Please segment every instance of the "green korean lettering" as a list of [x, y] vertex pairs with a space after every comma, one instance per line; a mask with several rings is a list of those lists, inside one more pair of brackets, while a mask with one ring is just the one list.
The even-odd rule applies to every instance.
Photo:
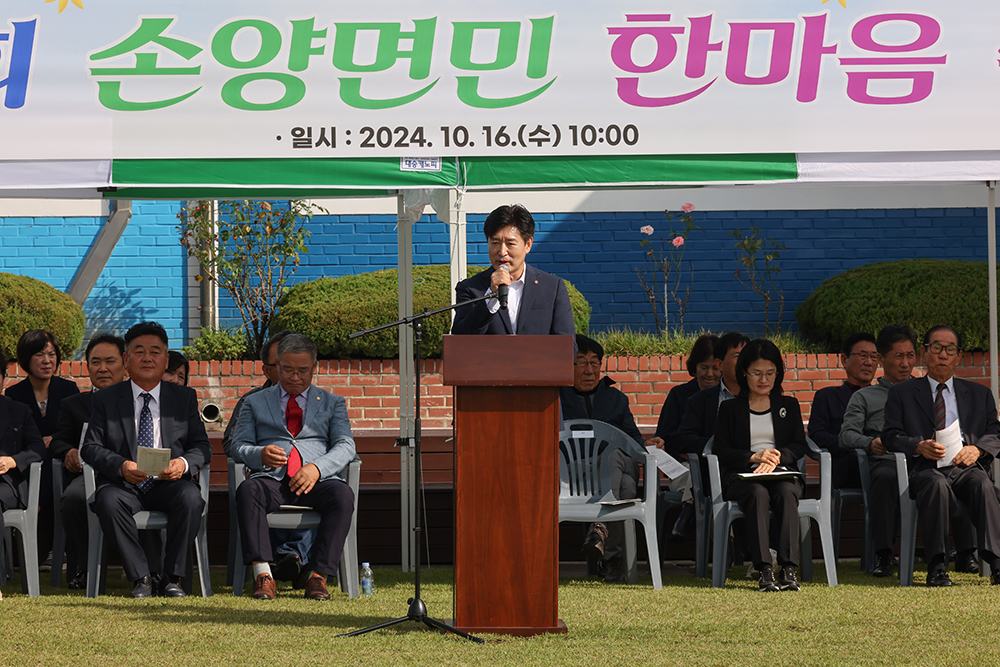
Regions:
[[98, 81], [98, 100], [103, 107], [116, 111], [147, 111], [165, 108], [184, 101], [200, 91], [201, 87], [179, 96], [170, 99], [146, 102], [132, 102], [124, 100], [121, 95], [121, 81]]
[[373, 99], [363, 96], [361, 92], [361, 77], [341, 77], [340, 82], [340, 97], [345, 103], [354, 108], [370, 110], [376, 110], [392, 108], [402, 106], [418, 99], [431, 90], [440, 79], [435, 79], [432, 83], [420, 90], [410, 94], [395, 98], [385, 99]]
[[190, 60], [195, 56], [202, 52], [203, 48], [195, 44], [162, 34], [176, 21], [176, 17], [166, 18], [151, 18], [143, 17], [135, 31], [120, 42], [102, 51], [93, 54], [88, 58], [93, 61], [107, 59], [127, 54], [150, 43], [155, 43], [175, 53], [186, 60]]
[[303, 71], [307, 69], [310, 56], [324, 54], [325, 46], [315, 47], [311, 46], [315, 40], [326, 38], [328, 30], [324, 28], [320, 30], [314, 30], [315, 18], [299, 20], [292, 20], [292, 33], [290, 42], [289, 67], [291, 71]]
[[[455, 22], [450, 61], [456, 68], [467, 71], [495, 71], [509, 68], [516, 63], [521, 24], [514, 22]], [[517, 96], [498, 98], [485, 97], [480, 91], [481, 76], [457, 76], [457, 95], [463, 103], [474, 108], [493, 109], [505, 108], [523, 104], [543, 94], [556, 81], [556, 76], [542, 86]], [[546, 77], [550, 55], [554, 16], [538, 19], [529, 19], [531, 26], [526, 73], [529, 79], [540, 79]], [[492, 63], [476, 63], [472, 61], [472, 50], [475, 33], [481, 30], [498, 31], [497, 52]]]
[[[213, 56], [218, 63], [226, 67], [237, 69], [249, 69], [259, 67], [269, 63], [277, 56], [281, 48], [281, 34], [279, 29], [269, 22], [258, 19], [240, 19], [229, 23], [221, 27], [212, 38], [211, 50]], [[248, 60], [239, 60], [233, 52], [234, 42], [238, 34], [244, 29], [253, 30], [258, 33], [260, 42], [257, 53]]]
[[[410, 62], [409, 75], [411, 79], [423, 79], [429, 76], [437, 18], [413, 20], [414, 31], [404, 32], [400, 23], [336, 23], [336, 32], [333, 54], [333, 65], [339, 70], [347, 72], [379, 72], [388, 70], [401, 58], [409, 58]], [[370, 64], [359, 64], [354, 61], [358, 34], [364, 31], [375, 31], [379, 34], [375, 60]], [[413, 40], [412, 48], [406, 49], [401, 46], [401, 40]]]
[[[222, 99], [228, 106], [238, 109], [250, 111], [268, 111], [286, 109], [296, 105], [304, 99], [306, 88], [305, 83], [294, 75], [283, 73], [249, 73], [234, 77], [224, 84], [221, 93]], [[282, 97], [276, 101], [262, 103], [248, 101], [244, 95], [244, 90], [247, 85], [259, 81], [273, 81], [282, 85], [284, 89]]]

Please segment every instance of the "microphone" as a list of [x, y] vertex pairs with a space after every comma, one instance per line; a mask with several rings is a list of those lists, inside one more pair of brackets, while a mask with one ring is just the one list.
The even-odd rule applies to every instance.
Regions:
[[[505, 284], [500, 284], [497, 289], [497, 298], [502, 309], [508, 309], [508, 301], [509, 285]], [[509, 268], [505, 265], [501, 265], [500, 268], [509, 273]]]

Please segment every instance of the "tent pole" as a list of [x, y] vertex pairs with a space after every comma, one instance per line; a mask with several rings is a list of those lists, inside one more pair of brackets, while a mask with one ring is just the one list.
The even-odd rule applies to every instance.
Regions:
[[111, 214], [88, 251], [86, 256], [68, 287], [66, 291], [77, 304], [82, 306], [91, 292], [132, 216], [132, 200], [113, 200], [111, 206]]
[[988, 186], [989, 199], [988, 206], [988, 265], [990, 344], [989, 350], [990, 358], [990, 385], [995, 398], [998, 394], [998, 360], [997, 283], [997, 252], [996, 221], [996, 181], [989, 181]]
[[[398, 329], [399, 345], [399, 391], [400, 409], [399, 413], [400, 435], [398, 442], [400, 446], [401, 552], [401, 563], [403, 572], [413, 571], [419, 546], [413, 535], [416, 518], [416, 488], [414, 450], [414, 411], [413, 394], [415, 370], [412, 327], [401, 325]], [[407, 214], [403, 190], [397, 196], [399, 319], [413, 315], [412, 226]]]
[[[448, 219], [443, 221], [449, 225], [450, 279], [452, 288], [450, 298], [454, 296], [454, 291], [456, 284], [467, 277], [467, 236], [466, 213], [464, 207], [464, 198], [458, 190], [452, 188], [448, 193]], [[452, 310], [451, 315], [453, 322], [456, 313]]]

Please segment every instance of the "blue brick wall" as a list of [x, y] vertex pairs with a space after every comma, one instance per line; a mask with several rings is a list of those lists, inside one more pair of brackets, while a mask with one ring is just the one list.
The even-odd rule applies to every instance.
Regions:
[[[685, 329], [740, 330], [755, 334], [764, 328], [760, 299], [738, 283], [733, 273], [739, 266], [729, 231], [755, 226], [787, 247], [781, 257], [781, 283], [786, 295], [785, 324], [794, 327], [794, 308], [824, 280], [851, 267], [878, 261], [919, 257], [987, 260], [985, 209], [949, 209], [785, 211], [694, 211], [697, 229], [688, 237], [686, 259], [693, 268], [694, 285], [685, 320]], [[529, 263], [572, 281], [593, 305], [592, 329], [627, 327], [652, 330], [654, 319], [634, 271], [643, 261], [640, 227], [651, 224], [656, 230], [653, 239], [670, 230], [662, 211], [631, 213], [565, 213], [536, 215], [537, 232]], [[195, 285], [187, 285], [185, 253], [177, 241], [176, 214], [180, 205], [172, 202], [134, 202], [132, 219], [84, 308], [90, 329], [107, 328], [121, 330], [144, 318], [163, 322], [173, 340], [181, 341], [187, 328], [186, 298]], [[104, 220], [100, 218], [0, 218], [0, 271], [30, 275], [65, 290]], [[312, 219], [310, 248], [292, 282], [396, 267], [397, 253], [394, 215], [328, 215]], [[414, 228], [414, 262], [418, 264], [448, 264], [448, 227], [427, 215]], [[469, 264], [488, 264], [482, 227], [485, 215], [469, 215]], [[220, 315], [224, 323], [238, 324], [241, 318], [224, 291], [220, 296]]]
[[[186, 257], [176, 232], [178, 204], [170, 202], [133, 202], [133, 216], [83, 308], [86, 315], [88, 332], [110, 330], [122, 332], [137, 321], [154, 320], [164, 324], [172, 341], [182, 341], [187, 324], [186, 309]], [[103, 218], [38, 217], [34, 218], [0, 218], [0, 234], [3, 251], [0, 255], [0, 271], [30, 276], [64, 291], [68, 287], [104, 222]]]

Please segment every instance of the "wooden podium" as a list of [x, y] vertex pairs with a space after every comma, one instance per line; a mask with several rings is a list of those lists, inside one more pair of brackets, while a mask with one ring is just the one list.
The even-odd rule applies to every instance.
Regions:
[[455, 502], [454, 627], [469, 633], [483, 632], [524, 636], [567, 631], [558, 617], [558, 473], [559, 387], [573, 384], [574, 343], [571, 336], [492, 336], [452, 335], [444, 337], [444, 384], [455, 386]]

